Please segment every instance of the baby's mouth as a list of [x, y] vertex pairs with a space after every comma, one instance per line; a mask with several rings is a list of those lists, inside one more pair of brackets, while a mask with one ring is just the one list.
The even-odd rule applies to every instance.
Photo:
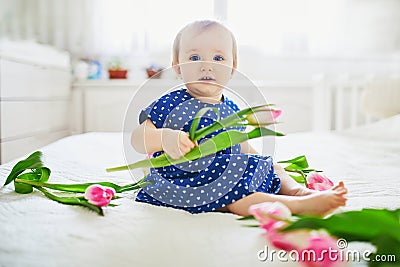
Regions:
[[199, 81], [208, 81], [215, 82], [215, 79], [213, 77], [209, 76], [205, 76], [201, 78], [200, 77]]

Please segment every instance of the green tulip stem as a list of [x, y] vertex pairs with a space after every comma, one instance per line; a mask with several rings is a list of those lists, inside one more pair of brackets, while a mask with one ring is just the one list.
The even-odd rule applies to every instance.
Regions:
[[284, 168], [286, 171], [291, 172], [297, 173], [301, 175], [303, 178], [304, 183], [306, 188], [309, 188], [305, 173], [304, 174], [303, 170], [298, 170], [286, 168]]
[[46, 183], [35, 181], [16, 178], [15, 181], [17, 183], [21, 183], [31, 185], [37, 187], [43, 187], [55, 190], [67, 192], [80, 193], [84, 193], [89, 186], [94, 184], [98, 184], [103, 186], [107, 186], [115, 189], [116, 193], [120, 193], [133, 190], [139, 189], [152, 183], [149, 182], [144, 182], [144, 178], [139, 181], [135, 183], [122, 186], [113, 183], [107, 182], [95, 182], [79, 184], [56, 184]]
[[34, 186], [34, 188], [35, 188], [41, 192], [47, 197], [52, 200], [63, 204], [72, 205], [78, 205], [86, 207], [94, 211], [100, 215], [104, 216], [102, 208], [95, 205], [91, 204], [85, 199], [80, 198], [76, 197], [61, 197], [53, 194], [48, 191], [42, 187], [38, 186]]
[[207, 140], [191, 150], [184, 156], [178, 159], [172, 159], [165, 153], [155, 158], [147, 159], [136, 162], [135, 163], [123, 166], [109, 168], [105, 171], [110, 172], [119, 171], [138, 168], [145, 168], [149, 167], [154, 168], [169, 166], [193, 160], [210, 155], [228, 147], [238, 144], [250, 139], [257, 138], [263, 136], [283, 136], [282, 133], [275, 132], [269, 129], [265, 128], [257, 128], [247, 133], [234, 130], [225, 131]]
[[192, 141], [195, 141], [200, 139], [204, 137], [221, 129], [230, 127], [239, 126], [245, 126], [244, 124], [240, 124], [238, 123], [244, 121], [241, 119], [232, 119], [228, 121], [222, 121], [214, 123], [208, 126], [198, 130], [195, 134], [195, 136]]

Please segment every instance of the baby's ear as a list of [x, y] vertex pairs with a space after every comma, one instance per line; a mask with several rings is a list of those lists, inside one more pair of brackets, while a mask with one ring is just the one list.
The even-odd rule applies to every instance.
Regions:
[[181, 72], [180, 65], [176, 62], [172, 62], [172, 66], [178, 77], [181, 78]]
[[232, 68], [231, 74], [231, 78], [232, 78], [236, 70], [236, 68]]

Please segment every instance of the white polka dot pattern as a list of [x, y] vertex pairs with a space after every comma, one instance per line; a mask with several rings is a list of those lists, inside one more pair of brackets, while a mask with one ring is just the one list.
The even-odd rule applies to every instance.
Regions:
[[[155, 183], [142, 189], [138, 194], [136, 200], [156, 205], [172, 207], [185, 210], [192, 213], [209, 212], [230, 204], [254, 192], [278, 193], [280, 186], [280, 180], [273, 172], [272, 158], [257, 155], [245, 154], [240, 154], [240, 145], [236, 145], [218, 152], [214, 155], [196, 160], [161, 168], [153, 168], [145, 180]], [[240, 110], [232, 101], [225, 97], [222, 103], [216, 104], [203, 103], [189, 95], [185, 90], [181, 89], [165, 95], [155, 101], [140, 114], [140, 123], [149, 118], [157, 128], [168, 128], [177, 129], [188, 132], [194, 115], [202, 108], [207, 107], [218, 108], [220, 117], [224, 118]], [[199, 128], [209, 125], [217, 119], [215, 112], [209, 110], [200, 121]], [[227, 129], [222, 129], [200, 140], [200, 143]], [[156, 152], [153, 157], [159, 156], [163, 152]], [[234, 129], [243, 131], [244, 127]]]

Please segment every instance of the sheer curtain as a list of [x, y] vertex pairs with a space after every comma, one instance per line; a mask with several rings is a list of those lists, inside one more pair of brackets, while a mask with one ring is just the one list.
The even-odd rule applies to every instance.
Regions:
[[256, 46], [267, 54], [272, 55], [295, 56], [299, 55], [324, 56], [354, 56], [388, 55], [400, 52], [399, 40], [400, 36], [400, 1], [396, 0], [376, 1], [336, 0], [263, 0], [248, 0], [244, 1], [227, 1], [227, 21], [236, 34], [239, 44]]
[[213, 0], [204, 0], [194, 8], [192, 2], [182, 0], [156, 1], [130, 0], [0, 0], [0, 37], [15, 40], [31, 40], [65, 49], [76, 55], [81, 56], [127, 54], [132, 52], [158, 48], [169, 45], [177, 31], [184, 25], [190, 21], [196, 19], [213, 17]]
[[338, 0], [249, 0], [245, 1], [225, 0], [204, 0], [196, 2], [183, 0], [154, 0], [150, 1], [138, 0], [0, 0], [0, 38], [32, 40], [65, 49], [78, 56], [83, 56], [138, 53], [143, 50], [154, 51], [170, 45], [176, 32], [189, 21], [201, 18], [217, 18], [227, 23], [235, 33], [239, 44], [248, 45], [272, 55], [315, 55], [334, 56], [350, 54], [388, 54], [399, 53], [400, 0], [374, 1]]

